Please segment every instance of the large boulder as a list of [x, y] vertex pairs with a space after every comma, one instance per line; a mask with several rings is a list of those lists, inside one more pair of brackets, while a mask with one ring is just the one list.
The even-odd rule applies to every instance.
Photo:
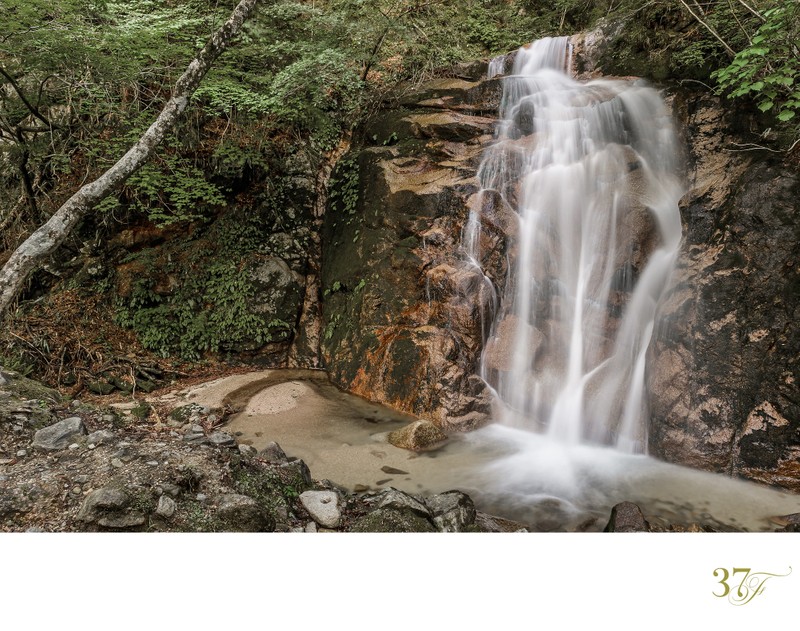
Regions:
[[37, 431], [33, 437], [33, 448], [43, 451], [57, 451], [65, 449], [72, 443], [83, 436], [86, 435], [87, 431], [82, 419], [79, 417], [70, 417]]

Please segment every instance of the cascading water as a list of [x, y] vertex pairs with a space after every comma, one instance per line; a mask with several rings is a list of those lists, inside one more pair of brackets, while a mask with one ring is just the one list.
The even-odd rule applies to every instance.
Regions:
[[[657, 92], [639, 82], [606, 79], [580, 82], [571, 77], [572, 52], [569, 37], [543, 39], [517, 52], [511, 74], [501, 78], [504, 86], [496, 141], [484, 156], [479, 172], [482, 191], [465, 229], [464, 246], [470, 260], [481, 268], [489, 254], [487, 235], [504, 226], [508, 277], [494, 279], [500, 298], [482, 358], [482, 376], [496, 391], [501, 422], [546, 433], [564, 442], [606, 444], [628, 452], [646, 452], [646, 354], [655, 326], [656, 308], [666, 289], [682, 239], [678, 201], [684, 191], [678, 172], [677, 145], [668, 112]], [[504, 61], [494, 60], [492, 72], [501, 72]]]

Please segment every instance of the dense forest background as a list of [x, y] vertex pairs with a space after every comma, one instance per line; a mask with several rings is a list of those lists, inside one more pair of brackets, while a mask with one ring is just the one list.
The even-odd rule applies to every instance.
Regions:
[[[214, 357], [235, 357], [296, 335], [296, 322], [249, 308], [253, 280], [241, 272], [248, 255], [274, 247], [275, 226], [284, 226], [293, 243], [281, 247], [303, 252], [314, 246], [305, 211], [316, 190], [308, 178], [356, 134], [373, 113], [406, 88], [436, 76], [458, 74], [458, 64], [506, 52], [542, 36], [567, 34], [604, 25], [612, 40], [603, 66], [611, 73], [642, 76], [656, 82], [696, 82], [711, 91], [737, 100], [757, 121], [752, 143], [772, 151], [787, 151], [798, 136], [800, 9], [796, 0], [637, 1], [627, 0], [462, 0], [279, 0], [262, 2], [234, 47], [220, 58], [195, 94], [189, 109], [150, 162], [100, 205], [31, 281], [0, 334], [0, 364], [78, 390], [100, 372], [130, 387], [136, 375], [142, 388], [159, 371]], [[190, 59], [230, 12], [235, 2], [199, 0], [2, 0], [0, 50], [0, 264], [75, 191], [107, 170], [154, 120]], [[173, 286], [164, 288], [143, 272], [156, 266], [177, 269]], [[167, 257], [153, 258], [151, 244], [175, 242]], [[142, 367], [143, 357], [149, 357], [150, 374]]]

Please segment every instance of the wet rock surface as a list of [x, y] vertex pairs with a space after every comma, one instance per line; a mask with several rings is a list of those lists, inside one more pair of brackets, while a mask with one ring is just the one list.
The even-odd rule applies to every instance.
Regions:
[[662, 307], [663, 322], [652, 347], [649, 386], [652, 393], [650, 446], [652, 453], [670, 462], [739, 476], [800, 491], [800, 296], [800, 210], [800, 180], [796, 166], [768, 152], [741, 152], [729, 150], [748, 140], [736, 130], [743, 123], [711, 96], [680, 92], [674, 98], [675, 113], [687, 132], [690, 189], [681, 203], [685, 238], [671, 297]]
[[499, 98], [499, 81], [484, 82], [471, 75], [472, 79], [436, 79], [402, 95], [399, 107], [379, 112], [362, 131], [363, 143], [342, 160], [333, 175], [333, 190], [323, 229], [324, 332], [322, 338], [322, 356], [334, 382], [350, 391], [451, 428], [471, 430], [487, 419], [489, 400], [484, 383], [475, 376], [491, 295], [480, 292], [481, 282], [459, 256], [461, 233], [478, 186], [476, 172], [482, 150], [492, 141], [493, 118]]
[[[447, 435], [432, 422], [423, 420], [414, 422], [401, 429], [389, 433], [388, 438], [388, 442], [397, 447], [414, 451], [427, 451], [435, 449], [442, 446], [447, 440]], [[385, 471], [388, 473], [395, 473], [395, 471]]]
[[641, 510], [637, 505], [631, 502], [621, 502], [612, 508], [610, 520], [605, 528], [605, 532], [620, 532], [624, 533], [639, 532], [650, 532], [650, 527]]

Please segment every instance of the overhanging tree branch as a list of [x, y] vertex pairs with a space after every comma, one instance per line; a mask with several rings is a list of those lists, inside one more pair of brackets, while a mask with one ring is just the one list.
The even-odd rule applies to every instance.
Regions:
[[240, 0], [227, 21], [215, 32], [177, 81], [170, 98], [155, 121], [126, 154], [96, 180], [83, 186], [59, 208], [47, 222], [32, 233], [13, 253], [0, 272], [0, 318], [4, 315], [34, 269], [64, 241], [76, 224], [88, 214], [92, 208], [143, 165], [186, 108], [190, 98], [216, 59], [231, 43], [255, 8], [258, 0]]

